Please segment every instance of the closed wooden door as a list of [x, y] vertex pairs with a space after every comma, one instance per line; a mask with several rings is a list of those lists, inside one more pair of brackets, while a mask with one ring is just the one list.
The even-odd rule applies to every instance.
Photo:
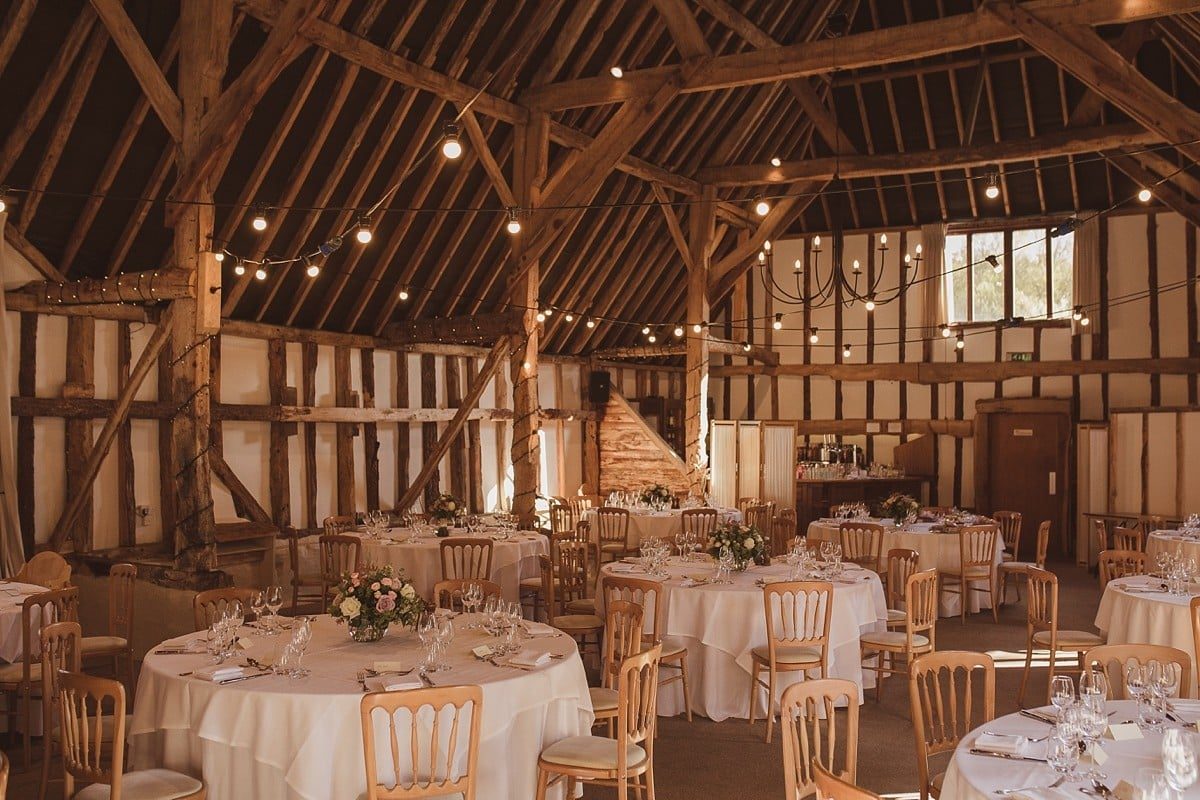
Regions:
[[1023, 519], [1019, 560], [1034, 561], [1036, 549], [1036, 534], [1039, 524], [1046, 519], [1052, 521], [1050, 553], [1064, 553], [1067, 500], [1070, 491], [1068, 469], [1069, 420], [1066, 415], [1051, 413], [988, 413], [988, 471], [986, 487], [976, 487], [977, 494], [987, 497], [986, 512], [1006, 510], [1021, 512]]

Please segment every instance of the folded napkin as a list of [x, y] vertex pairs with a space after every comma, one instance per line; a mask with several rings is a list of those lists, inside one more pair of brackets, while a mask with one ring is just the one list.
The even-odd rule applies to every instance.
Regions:
[[1024, 755], [1029, 742], [1025, 736], [1013, 734], [999, 734], [983, 733], [976, 740], [974, 748], [982, 751], [1004, 755], [1020, 756]]
[[367, 679], [367, 686], [372, 691], [404, 691], [423, 688], [424, 684], [418, 679], [399, 678], [395, 676], [385, 676]]
[[246, 669], [240, 666], [239, 665], [209, 665], [198, 668], [193, 671], [193, 676], [200, 679], [219, 683], [228, 680], [241, 677], [248, 674]]
[[524, 650], [510, 658], [509, 662], [516, 666], [525, 667], [535, 667], [543, 665], [551, 661], [551, 652], [539, 649]]
[[1010, 795], [1015, 800], [1062, 800], [1073, 799], [1077, 796], [1061, 787], [1053, 788], [1046, 787], [1044, 788], [1032, 788]]

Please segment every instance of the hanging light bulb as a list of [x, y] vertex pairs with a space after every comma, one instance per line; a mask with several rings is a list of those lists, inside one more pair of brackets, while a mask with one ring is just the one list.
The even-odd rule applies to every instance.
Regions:
[[852, 264], [852, 272], [856, 274], [861, 274], [862, 271], [860, 261], [855, 259]]
[[820, 252], [821, 244], [821, 239], [820, 235], [814, 236], [812, 241], [813, 247], [813, 252]]
[[685, 332], [683, 326], [677, 325], [674, 329], [673, 333], [676, 338], [680, 338], [683, 337]]
[[847, 344], [843, 346], [842, 354], [844, 358], [849, 358], [851, 355], [851, 345]]
[[695, 323], [693, 326], [693, 332], [697, 334], [702, 333], [703, 329], [702, 323]]
[[655, 334], [654, 333], [650, 333], [648, 337], [648, 342], [652, 344], [656, 342], [657, 338]]
[[912, 258], [911, 254], [906, 253], [903, 260], [906, 269], [911, 268], [912, 262]]
[[802, 272], [803, 267], [801, 259], [795, 259], [793, 266], [794, 272], [798, 274], [798, 273]]
[[233, 270], [235, 275], [239, 276], [243, 276], [246, 272], [246, 268], [243, 259], [238, 258], [236, 262]]
[[992, 266], [993, 270], [996, 274], [1000, 274], [1003, 270], [1003, 265], [995, 254], [990, 254], [985, 256], [985, 260]]
[[774, 318], [773, 327], [774, 330], [781, 330], [783, 326], [783, 313], [776, 313]]
[[619, 79], [623, 77], [623, 69], [619, 66], [615, 65], [611, 67], [609, 71], [612, 77]]
[[518, 216], [518, 212], [516, 207], [509, 207], [506, 228], [506, 229], [509, 234], [515, 235], [521, 232], [521, 223]]
[[919, 259], [922, 255], [923, 249], [922, 244], [918, 243], [915, 248], [916, 255]]
[[809, 334], [808, 341], [812, 344], [817, 344], [819, 341], [819, 335], [817, 327], [812, 327]]
[[747, 341], [742, 342], [742, 348], [744, 352], [750, 352], [752, 348], [751, 344]]
[[865, 305], [866, 311], [871, 312], [875, 311], [876, 305], [873, 294], [868, 296]]
[[768, 253], [772, 250], [772, 243], [769, 239], [764, 241], [763, 246], [763, 250]]
[[[218, 250], [214, 252], [214, 258], [218, 263], [222, 263], [225, 259], [225, 254], [222, 250]], [[0, 206], [4, 202], [0, 199]], [[0, 212], [2, 212], [2, 208], [0, 208]]]
[[879, 250], [886, 250], [888, 238], [886, 233], [881, 233], [879, 239]]
[[993, 200], [997, 199], [1000, 194], [999, 182], [997, 173], [992, 172], [988, 174], [986, 181], [985, 195], [988, 199]]
[[649, 335], [650, 333], [650, 329], [648, 326], [644, 326], [640, 332], [644, 335]]
[[1077, 305], [1074, 308], [1072, 315], [1072, 319], [1077, 322], [1081, 321], [1083, 316], [1083, 312], [1082, 307]]
[[574, 318], [574, 314], [567, 312], [564, 316], [565, 321], [569, 323], [573, 322]]
[[585, 322], [587, 329], [594, 329], [596, 323], [593, 319], [589, 318]]
[[781, 159], [777, 156], [770, 158], [770, 164], [774, 167], [780, 167], [782, 163]]
[[1140, 202], [1145, 203], [1149, 203], [1153, 196], [1151, 190], [1148, 188], [1142, 188], [1138, 193], [1137, 197]]
[[400, 301], [407, 301], [410, 295], [406, 288], [401, 288], [398, 293], [398, 297]]
[[1089, 325], [1090, 321], [1089, 317], [1085, 313], [1080, 320], [1080, 325], [1085, 327]]
[[254, 208], [254, 215], [251, 221], [251, 225], [254, 230], [261, 232], [267, 230], [268, 224], [266, 213], [266, 206], [260, 204]]
[[547, 317], [552, 316], [553, 312], [553, 308], [548, 307], [544, 309], [542, 313]]
[[462, 155], [463, 149], [459, 139], [459, 130], [457, 124], [453, 122], [447, 122], [444, 126], [441, 150], [444, 157], [451, 160], [457, 159]]
[[254, 277], [259, 281], [264, 281], [267, 277], [267, 272], [264, 265], [259, 265], [255, 272]]
[[943, 338], [948, 338], [951, 334], [951, 330], [949, 325], [943, 323], [940, 327], [940, 333]]
[[4, 213], [7, 209], [8, 195], [8, 186], [0, 186], [0, 213]]
[[765, 217], [770, 212], [770, 204], [765, 199], [758, 195], [754, 207], [755, 213], [759, 216]]
[[546, 320], [545, 312], [539, 311], [536, 315], [536, 321], [539, 323], [544, 323]]
[[758, 254], [758, 260], [759, 264], [765, 264], [766, 260], [766, 251], [760, 250]]
[[965, 349], [965, 342], [964, 335], [961, 331], [957, 337], [955, 345], [956, 349], [961, 350]]
[[305, 271], [308, 277], [313, 278], [317, 277], [320, 273], [320, 268], [309, 256], [305, 255], [303, 261], [306, 267]]
[[359, 219], [356, 234], [356, 238], [358, 242], [365, 245], [371, 242], [373, 236], [370, 217], [366, 215], [362, 215]]

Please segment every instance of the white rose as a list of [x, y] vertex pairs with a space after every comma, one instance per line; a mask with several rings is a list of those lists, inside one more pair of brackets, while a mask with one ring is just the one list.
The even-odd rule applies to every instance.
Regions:
[[343, 616], [348, 619], [355, 619], [361, 612], [361, 605], [360, 601], [350, 596], [341, 602], [339, 609]]
[[747, 550], [753, 549], [755, 544], [753, 538], [749, 537], [743, 542], [743, 547]]
[[400, 593], [404, 598], [408, 599], [412, 599], [415, 595], [415, 590], [411, 584], [407, 584], [401, 588]]

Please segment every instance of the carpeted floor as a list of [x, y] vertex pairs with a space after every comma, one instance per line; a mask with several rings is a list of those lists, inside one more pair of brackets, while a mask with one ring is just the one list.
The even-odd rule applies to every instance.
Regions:
[[[745, 800], [782, 800], [784, 795], [781, 746], [778, 735], [771, 745], [764, 743], [765, 723], [760, 722], [751, 727], [744, 719], [715, 723], [698, 718], [690, 724], [683, 717], [661, 720], [655, 753], [657, 797], [661, 800], [680, 800], [700, 797]], [[907, 684], [893, 678], [879, 704], [871, 695], [861, 709], [858, 772], [859, 783], [883, 795], [904, 795], [916, 792], [917, 777], [913, 736], [909, 721]], [[999, 625], [993, 623], [990, 614], [971, 615], [964, 626], [957, 618], [941, 620], [937, 634], [938, 649], [984, 650], [997, 658], [997, 715], [1016, 711], [1016, 696], [1021, 676], [1025, 644], [1024, 603], [1002, 608]], [[1099, 596], [1096, 579], [1075, 566], [1051, 565], [1060, 578], [1060, 627], [1091, 630]], [[13, 774], [9, 789], [9, 798], [36, 798], [38, 766], [29, 772]], [[1046, 669], [1035, 669], [1031, 684], [1031, 696], [1045, 691]], [[615, 798], [611, 789], [587, 788], [585, 798]], [[62, 783], [56, 782], [51, 785], [50, 800], [61, 797]]]

